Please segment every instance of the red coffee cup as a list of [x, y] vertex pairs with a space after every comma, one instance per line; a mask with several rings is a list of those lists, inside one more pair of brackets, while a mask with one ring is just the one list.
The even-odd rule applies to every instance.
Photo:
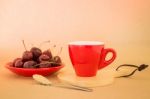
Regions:
[[[74, 69], [77, 76], [86, 77], [96, 76], [97, 71], [107, 66], [112, 63], [115, 59], [116, 57], [116, 53], [114, 49], [110, 48], [104, 48], [104, 42], [94, 41], [77, 41], [69, 43], [68, 48], [69, 46], [69, 53], [72, 64]], [[105, 59], [108, 53], [112, 53], [112, 57], [108, 60]]]

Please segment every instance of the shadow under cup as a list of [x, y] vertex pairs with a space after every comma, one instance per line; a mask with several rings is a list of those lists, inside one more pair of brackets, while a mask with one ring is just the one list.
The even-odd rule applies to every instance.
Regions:
[[[104, 48], [104, 44], [103, 42], [93, 41], [75, 41], [77, 42], [73, 42], [69, 43], [68, 48], [69, 46], [69, 53], [72, 64], [74, 69], [77, 76], [84, 77], [89, 77], [96, 76], [98, 70], [99, 70], [107, 66], [114, 61], [116, 57], [116, 53], [114, 49], [110, 48]], [[109, 60], [105, 60], [106, 57], [108, 53], [112, 53], [112, 57]]]

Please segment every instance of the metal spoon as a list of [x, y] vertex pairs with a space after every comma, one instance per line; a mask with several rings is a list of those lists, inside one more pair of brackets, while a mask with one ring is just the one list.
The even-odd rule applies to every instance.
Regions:
[[41, 75], [36, 74], [32, 76], [34, 80], [41, 84], [42, 85], [48, 86], [52, 86], [64, 88], [77, 90], [84, 91], [91, 92], [94, 91], [90, 88], [80, 86], [68, 83], [67, 82], [68, 86], [64, 84], [54, 84], [49, 80], [45, 77]]

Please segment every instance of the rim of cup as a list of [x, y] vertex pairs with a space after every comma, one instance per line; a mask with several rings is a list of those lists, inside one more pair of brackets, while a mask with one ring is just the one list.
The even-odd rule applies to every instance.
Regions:
[[98, 41], [72, 41], [74, 42], [69, 42], [69, 45], [104, 45], [104, 42]]

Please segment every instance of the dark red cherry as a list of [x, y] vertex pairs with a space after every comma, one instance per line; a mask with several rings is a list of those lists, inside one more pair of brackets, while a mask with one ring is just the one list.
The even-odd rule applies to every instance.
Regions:
[[48, 62], [50, 61], [42, 61], [40, 64], [39, 68], [47, 68], [51, 67], [51, 63]]
[[17, 58], [13, 60], [12, 66], [15, 66], [15, 62], [18, 60], [23, 59], [21, 58]]
[[61, 58], [58, 56], [54, 56], [53, 61], [56, 63], [61, 63]]
[[33, 55], [32, 52], [28, 51], [25, 51], [22, 56], [22, 60], [25, 61], [32, 60], [33, 59]]
[[23, 67], [23, 62], [21, 58], [19, 59], [17, 59], [14, 64], [14, 67], [21, 68]]
[[36, 60], [37, 60], [42, 53], [41, 49], [40, 49], [36, 47], [32, 47], [30, 51], [31, 51], [33, 55], [33, 59]]
[[25, 68], [37, 68], [34, 66], [38, 63], [37, 62], [33, 61], [26, 61], [23, 66]]
[[42, 54], [39, 58], [39, 62], [45, 61], [49, 61], [50, 59], [50, 57], [48, 55], [44, 54]]
[[50, 60], [52, 58], [52, 54], [50, 50], [45, 50], [45, 52], [44, 50], [42, 54], [49, 56]]
[[59, 63], [51, 63], [51, 67], [56, 67], [62, 65]]

